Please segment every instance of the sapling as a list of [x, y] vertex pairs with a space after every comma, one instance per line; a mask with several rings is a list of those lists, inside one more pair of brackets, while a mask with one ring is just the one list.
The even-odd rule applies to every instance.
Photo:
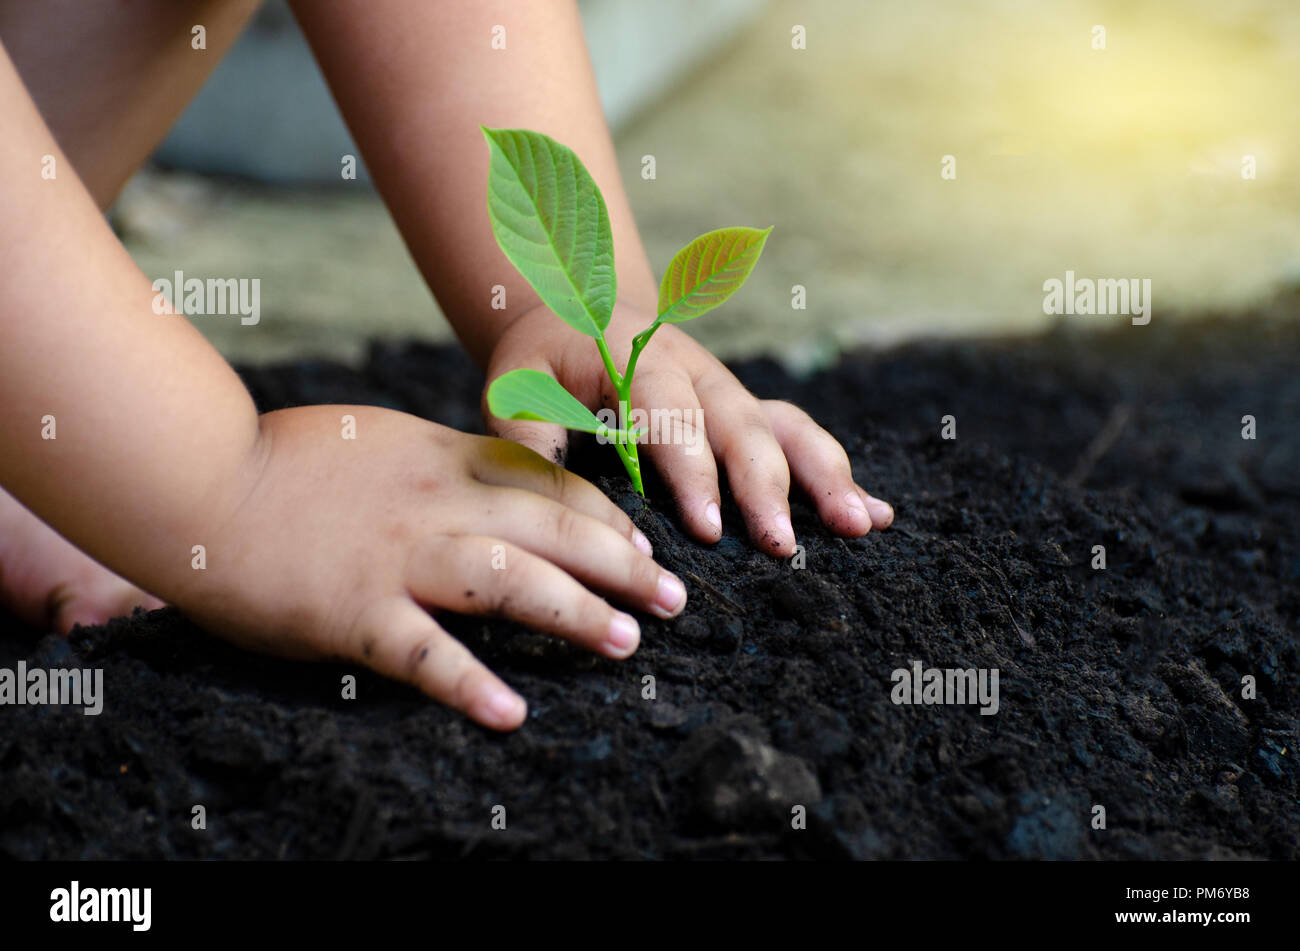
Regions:
[[515, 369], [495, 379], [487, 391], [489, 411], [498, 418], [541, 420], [595, 435], [613, 443], [637, 493], [644, 496], [637, 444], [644, 431], [628, 428], [631, 385], [640, 355], [660, 325], [694, 319], [722, 304], [742, 286], [757, 262], [771, 228], [726, 227], [697, 237], [674, 256], [661, 283], [657, 318], [634, 338], [625, 371], [618, 372], [604, 336], [618, 298], [613, 242], [605, 201], [590, 174], [572, 150], [544, 134], [522, 129], [505, 130], [481, 128], [489, 146], [488, 212], [498, 245], [550, 310], [579, 332], [593, 338], [618, 397], [620, 426], [609, 427], [550, 375], [531, 369]]

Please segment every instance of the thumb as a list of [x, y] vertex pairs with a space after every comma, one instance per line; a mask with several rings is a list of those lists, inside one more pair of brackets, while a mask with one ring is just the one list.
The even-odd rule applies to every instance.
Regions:
[[[558, 424], [533, 420], [503, 419], [492, 415], [487, 403], [487, 390], [493, 380], [519, 367], [492, 368], [488, 384], [484, 388], [481, 401], [481, 410], [488, 434], [513, 441], [534, 451], [550, 462], [562, 465], [566, 459], [568, 444], [568, 431]], [[554, 375], [550, 367], [544, 364], [530, 368]]]

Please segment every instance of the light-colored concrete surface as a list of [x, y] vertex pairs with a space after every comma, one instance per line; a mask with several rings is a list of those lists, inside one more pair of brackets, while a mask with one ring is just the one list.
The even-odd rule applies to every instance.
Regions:
[[146, 173], [136, 177], [125, 190], [112, 217], [137, 263], [151, 279], [170, 279], [177, 268], [188, 278], [260, 278], [261, 321], [253, 327], [227, 316], [192, 316], [188, 318], [232, 361], [269, 362], [308, 354], [352, 361], [362, 356], [367, 338], [415, 338], [436, 341], [451, 339], [450, 330], [408, 254], [382, 202], [369, 190], [356, 183], [334, 189], [292, 189], [232, 184], [189, 174]]
[[[653, 261], [659, 269], [694, 234], [726, 224], [777, 225], [752, 282], [732, 304], [686, 327], [721, 355], [773, 352], [796, 366], [813, 366], [842, 345], [936, 334], [1032, 331], [1062, 318], [1043, 314], [1043, 282], [1052, 277], [1150, 278], [1156, 321], [1203, 309], [1240, 310], [1300, 280], [1300, 7], [1289, 0], [1060, 2], [911, 0], [883, 3], [778, 0], [714, 62], [691, 74], [617, 137], [626, 181]], [[269, 359], [300, 351], [348, 357], [368, 335], [446, 337], [446, 329], [377, 200], [345, 185], [309, 192], [240, 188], [152, 176], [133, 184], [119, 209], [128, 244], [148, 275], [262, 276], [264, 318], [256, 329], [195, 318], [226, 353], [240, 359]], [[791, 286], [807, 287], [807, 310], [791, 309]], [[656, 156], [657, 179], [641, 180], [641, 157]], [[945, 154], [956, 157], [956, 180], [940, 178]], [[807, 49], [791, 49], [795, 25], [806, 28]], [[1095, 25], [1106, 27], [1106, 49], [1091, 48]], [[1255, 157], [1257, 178], [1241, 177], [1246, 155]]]

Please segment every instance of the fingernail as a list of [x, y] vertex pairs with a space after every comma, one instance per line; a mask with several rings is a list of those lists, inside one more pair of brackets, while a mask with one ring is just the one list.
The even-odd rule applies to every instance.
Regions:
[[632, 536], [632, 542], [637, 549], [647, 556], [653, 557], [653, 549], [647, 537], [639, 530], [634, 528]]
[[867, 511], [866, 506], [861, 497], [857, 492], [851, 491], [845, 494], [844, 499], [845, 503], [852, 509], [859, 511], [865, 514]]
[[493, 688], [482, 707], [486, 715], [483, 718], [502, 726], [511, 726], [519, 721], [524, 711], [524, 703], [522, 699], [506, 688]]
[[705, 520], [714, 528], [721, 533], [722, 527], [719, 505], [715, 502], [709, 502], [704, 513]]
[[614, 650], [616, 656], [623, 657], [631, 654], [639, 643], [640, 635], [639, 626], [635, 619], [626, 614], [616, 612], [611, 621], [608, 636], [608, 643]]
[[894, 509], [887, 503], [873, 497], [868, 497], [867, 507], [872, 517], [873, 521], [882, 525], [887, 525], [891, 523], [894, 517]]
[[686, 599], [686, 591], [682, 582], [673, 575], [664, 571], [660, 576], [655, 603], [652, 607], [653, 613], [662, 618], [674, 617], [684, 606]]
[[776, 520], [777, 528], [787, 537], [793, 541], [795, 537], [791, 521], [789, 516], [783, 513], [777, 516]]

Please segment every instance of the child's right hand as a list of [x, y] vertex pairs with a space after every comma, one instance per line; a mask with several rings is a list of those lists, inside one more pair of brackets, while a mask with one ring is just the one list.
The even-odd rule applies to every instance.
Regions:
[[[275, 654], [351, 660], [413, 685], [489, 727], [512, 730], [523, 722], [526, 704], [433, 619], [425, 609], [508, 617], [617, 659], [631, 655], [640, 640], [638, 623], [587, 589], [596, 589], [631, 607], [669, 618], [682, 610], [687, 596], [680, 581], [653, 563], [645, 536], [596, 487], [514, 442], [468, 435], [394, 411], [362, 406], [312, 406], [265, 414], [246, 484], [236, 488], [206, 537], [191, 540], [204, 547], [205, 569], [189, 566], [158, 592], [212, 632]], [[355, 417], [355, 439], [343, 439], [344, 415]]]

